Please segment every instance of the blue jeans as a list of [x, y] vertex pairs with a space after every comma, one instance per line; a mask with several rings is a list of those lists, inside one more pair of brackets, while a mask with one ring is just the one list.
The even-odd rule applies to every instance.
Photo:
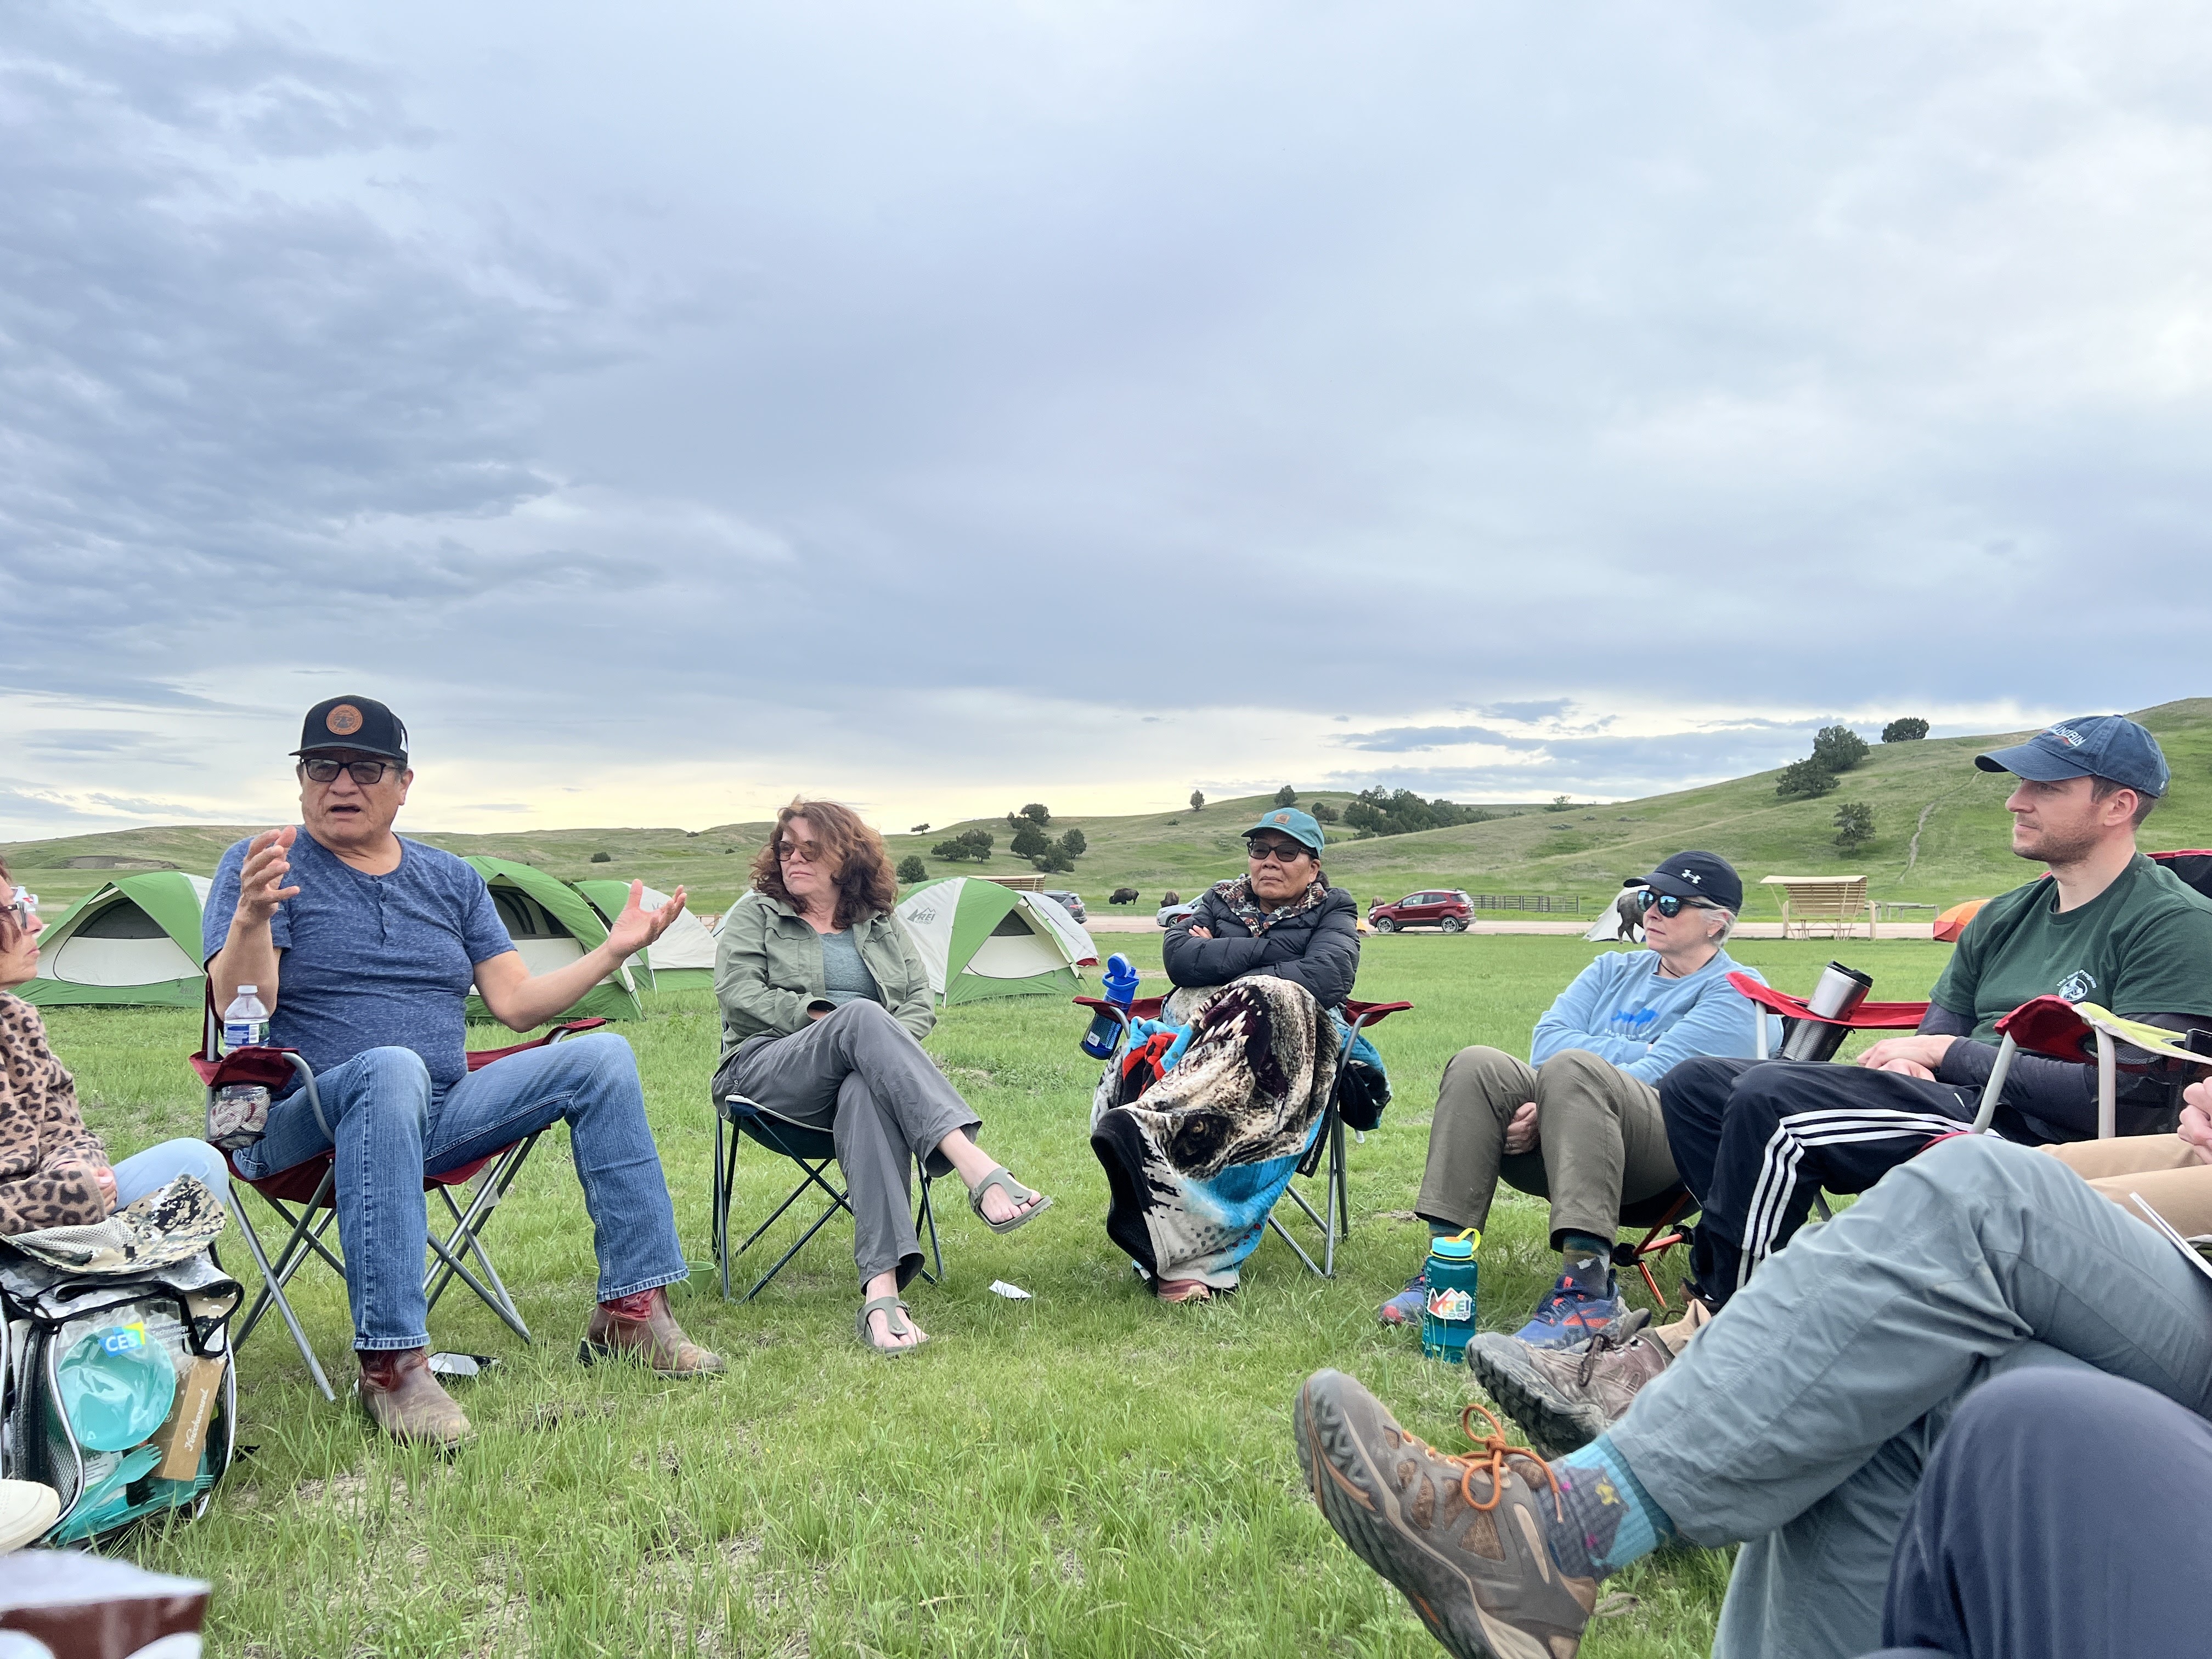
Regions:
[[570, 1125], [572, 1158], [594, 1227], [601, 1301], [680, 1281], [687, 1276], [665, 1181], [647, 1123], [634, 1054], [619, 1035], [596, 1033], [517, 1054], [463, 1078], [439, 1097], [419, 1055], [402, 1047], [371, 1048], [317, 1077], [320, 1101], [336, 1141], [318, 1123], [302, 1088], [272, 1107], [264, 1139], [234, 1155], [240, 1173], [258, 1179], [336, 1149], [335, 1195], [356, 1350], [409, 1350], [428, 1345], [424, 1273], [428, 1234], [422, 1180], [483, 1158], [562, 1119]]

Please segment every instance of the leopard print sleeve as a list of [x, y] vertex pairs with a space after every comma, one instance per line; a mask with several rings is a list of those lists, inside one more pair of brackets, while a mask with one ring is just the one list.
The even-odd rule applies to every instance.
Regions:
[[93, 1172], [107, 1163], [103, 1147], [85, 1125], [76, 1101], [73, 1079], [50, 1050], [43, 1024], [34, 1009], [19, 999], [0, 992], [0, 1235], [98, 1221], [107, 1213], [105, 1197]]

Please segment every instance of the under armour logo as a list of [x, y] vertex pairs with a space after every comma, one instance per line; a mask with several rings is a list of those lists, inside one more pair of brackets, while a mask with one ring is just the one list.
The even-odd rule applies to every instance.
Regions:
[[1679, 872], [1682, 877], [1695, 884], [1701, 884], [1701, 877], [1691, 871], [1686, 869]]

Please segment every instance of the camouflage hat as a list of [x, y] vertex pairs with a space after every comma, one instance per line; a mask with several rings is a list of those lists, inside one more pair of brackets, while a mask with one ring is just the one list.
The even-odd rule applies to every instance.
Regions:
[[207, 1185], [191, 1175], [180, 1175], [157, 1190], [137, 1200], [99, 1223], [42, 1230], [8, 1237], [6, 1243], [51, 1266], [87, 1275], [121, 1275], [173, 1265], [204, 1252], [228, 1224], [223, 1202]]

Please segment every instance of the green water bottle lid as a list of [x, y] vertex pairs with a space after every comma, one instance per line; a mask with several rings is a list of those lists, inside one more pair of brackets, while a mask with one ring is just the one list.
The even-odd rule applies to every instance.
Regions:
[[1478, 1230], [1468, 1229], [1455, 1235], [1437, 1237], [1431, 1240], [1431, 1255], [1448, 1260], [1470, 1260], [1475, 1255], [1480, 1236]]

